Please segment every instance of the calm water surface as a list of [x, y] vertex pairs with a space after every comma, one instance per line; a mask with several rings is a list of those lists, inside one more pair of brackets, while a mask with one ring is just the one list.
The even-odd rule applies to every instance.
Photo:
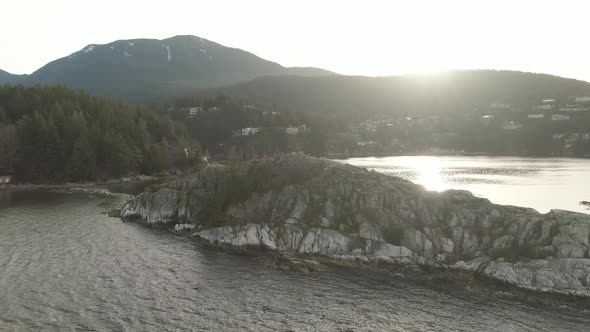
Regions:
[[72, 330], [91, 331], [247, 331], [513, 331], [587, 331], [590, 324], [590, 312], [561, 306], [530, 305], [500, 294], [490, 295], [395, 277], [387, 273], [364, 272], [336, 269], [320, 273], [305, 274], [282, 270], [267, 258], [241, 256], [210, 249], [189, 238], [176, 236], [169, 231], [157, 231], [104, 216], [101, 212], [121, 204], [123, 198], [102, 198], [79, 194], [16, 192], [0, 192], [0, 331]]
[[496, 157], [447, 156], [397, 156], [378, 158], [355, 158], [339, 161], [368, 168], [387, 174], [396, 175], [420, 184], [431, 190], [442, 191], [448, 189], [461, 189], [468, 190], [478, 196], [487, 198], [495, 203], [530, 207], [544, 213], [553, 208], [589, 213], [587, 209], [578, 203], [583, 200], [590, 201], [590, 159], [544, 158]]

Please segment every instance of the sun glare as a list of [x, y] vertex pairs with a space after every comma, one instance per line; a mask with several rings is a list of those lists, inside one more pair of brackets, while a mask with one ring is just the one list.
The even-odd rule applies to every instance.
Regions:
[[416, 174], [417, 172], [416, 182], [424, 186], [426, 189], [436, 191], [442, 191], [447, 189], [447, 183], [445, 182], [441, 173], [441, 168], [440, 161], [435, 158], [425, 158], [425, 160], [418, 165], [415, 166]]

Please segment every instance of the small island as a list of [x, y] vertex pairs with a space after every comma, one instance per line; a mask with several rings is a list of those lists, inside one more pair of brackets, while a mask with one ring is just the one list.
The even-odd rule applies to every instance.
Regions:
[[[554, 209], [545, 215], [528, 208], [498, 205], [465, 191], [432, 192], [407, 180], [328, 160], [298, 155], [281, 155], [241, 163], [231, 162], [226, 165], [209, 165], [194, 175], [165, 184], [130, 199], [121, 208], [121, 218], [126, 221], [136, 221], [149, 225], [192, 230], [193, 235], [210, 243], [239, 248], [261, 248], [295, 257], [315, 256], [334, 261], [361, 264], [382, 264], [417, 267], [430, 271], [439, 270], [471, 273], [529, 290], [585, 296], [590, 296], [590, 215]], [[310, 265], [313, 270], [312, 261], [300, 260], [292, 263]]]

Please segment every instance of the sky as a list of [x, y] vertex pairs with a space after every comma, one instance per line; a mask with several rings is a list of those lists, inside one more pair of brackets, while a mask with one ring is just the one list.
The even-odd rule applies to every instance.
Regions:
[[0, 0], [2, 9], [0, 24], [0, 69], [19, 74], [30, 73], [51, 61], [78, 51], [88, 44], [102, 44], [122, 39], [149, 38], [163, 39], [177, 35], [195, 35], [224, 45], [243, 49], [286, 66], [313, 66], [351, 75], [381, 76], [458, 69], [504, 69], [546, 73], [590, 81], [590, 0], [405, 0], [365, 0], [359, 1], [333, 0], [165, 0], [103, 0], [99, 1], [77, 0]]

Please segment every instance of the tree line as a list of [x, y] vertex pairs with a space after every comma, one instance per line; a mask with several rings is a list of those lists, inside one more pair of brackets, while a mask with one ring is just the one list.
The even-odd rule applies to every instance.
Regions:
[[30, 87], [5, 85], [0, 87], [0, 172], [11, 172], [19, 182], [53, 182], [80, 181], [115, 178], [137, 174], [153, 174], [174, 168], [185, 168], [195, 166], [201, 161], [201, 148], [197, 141], [190, 139], [181, 123], [156, 110], [111, 99], [91, 96], [83, 92], [62, 86], [36, 86]]

